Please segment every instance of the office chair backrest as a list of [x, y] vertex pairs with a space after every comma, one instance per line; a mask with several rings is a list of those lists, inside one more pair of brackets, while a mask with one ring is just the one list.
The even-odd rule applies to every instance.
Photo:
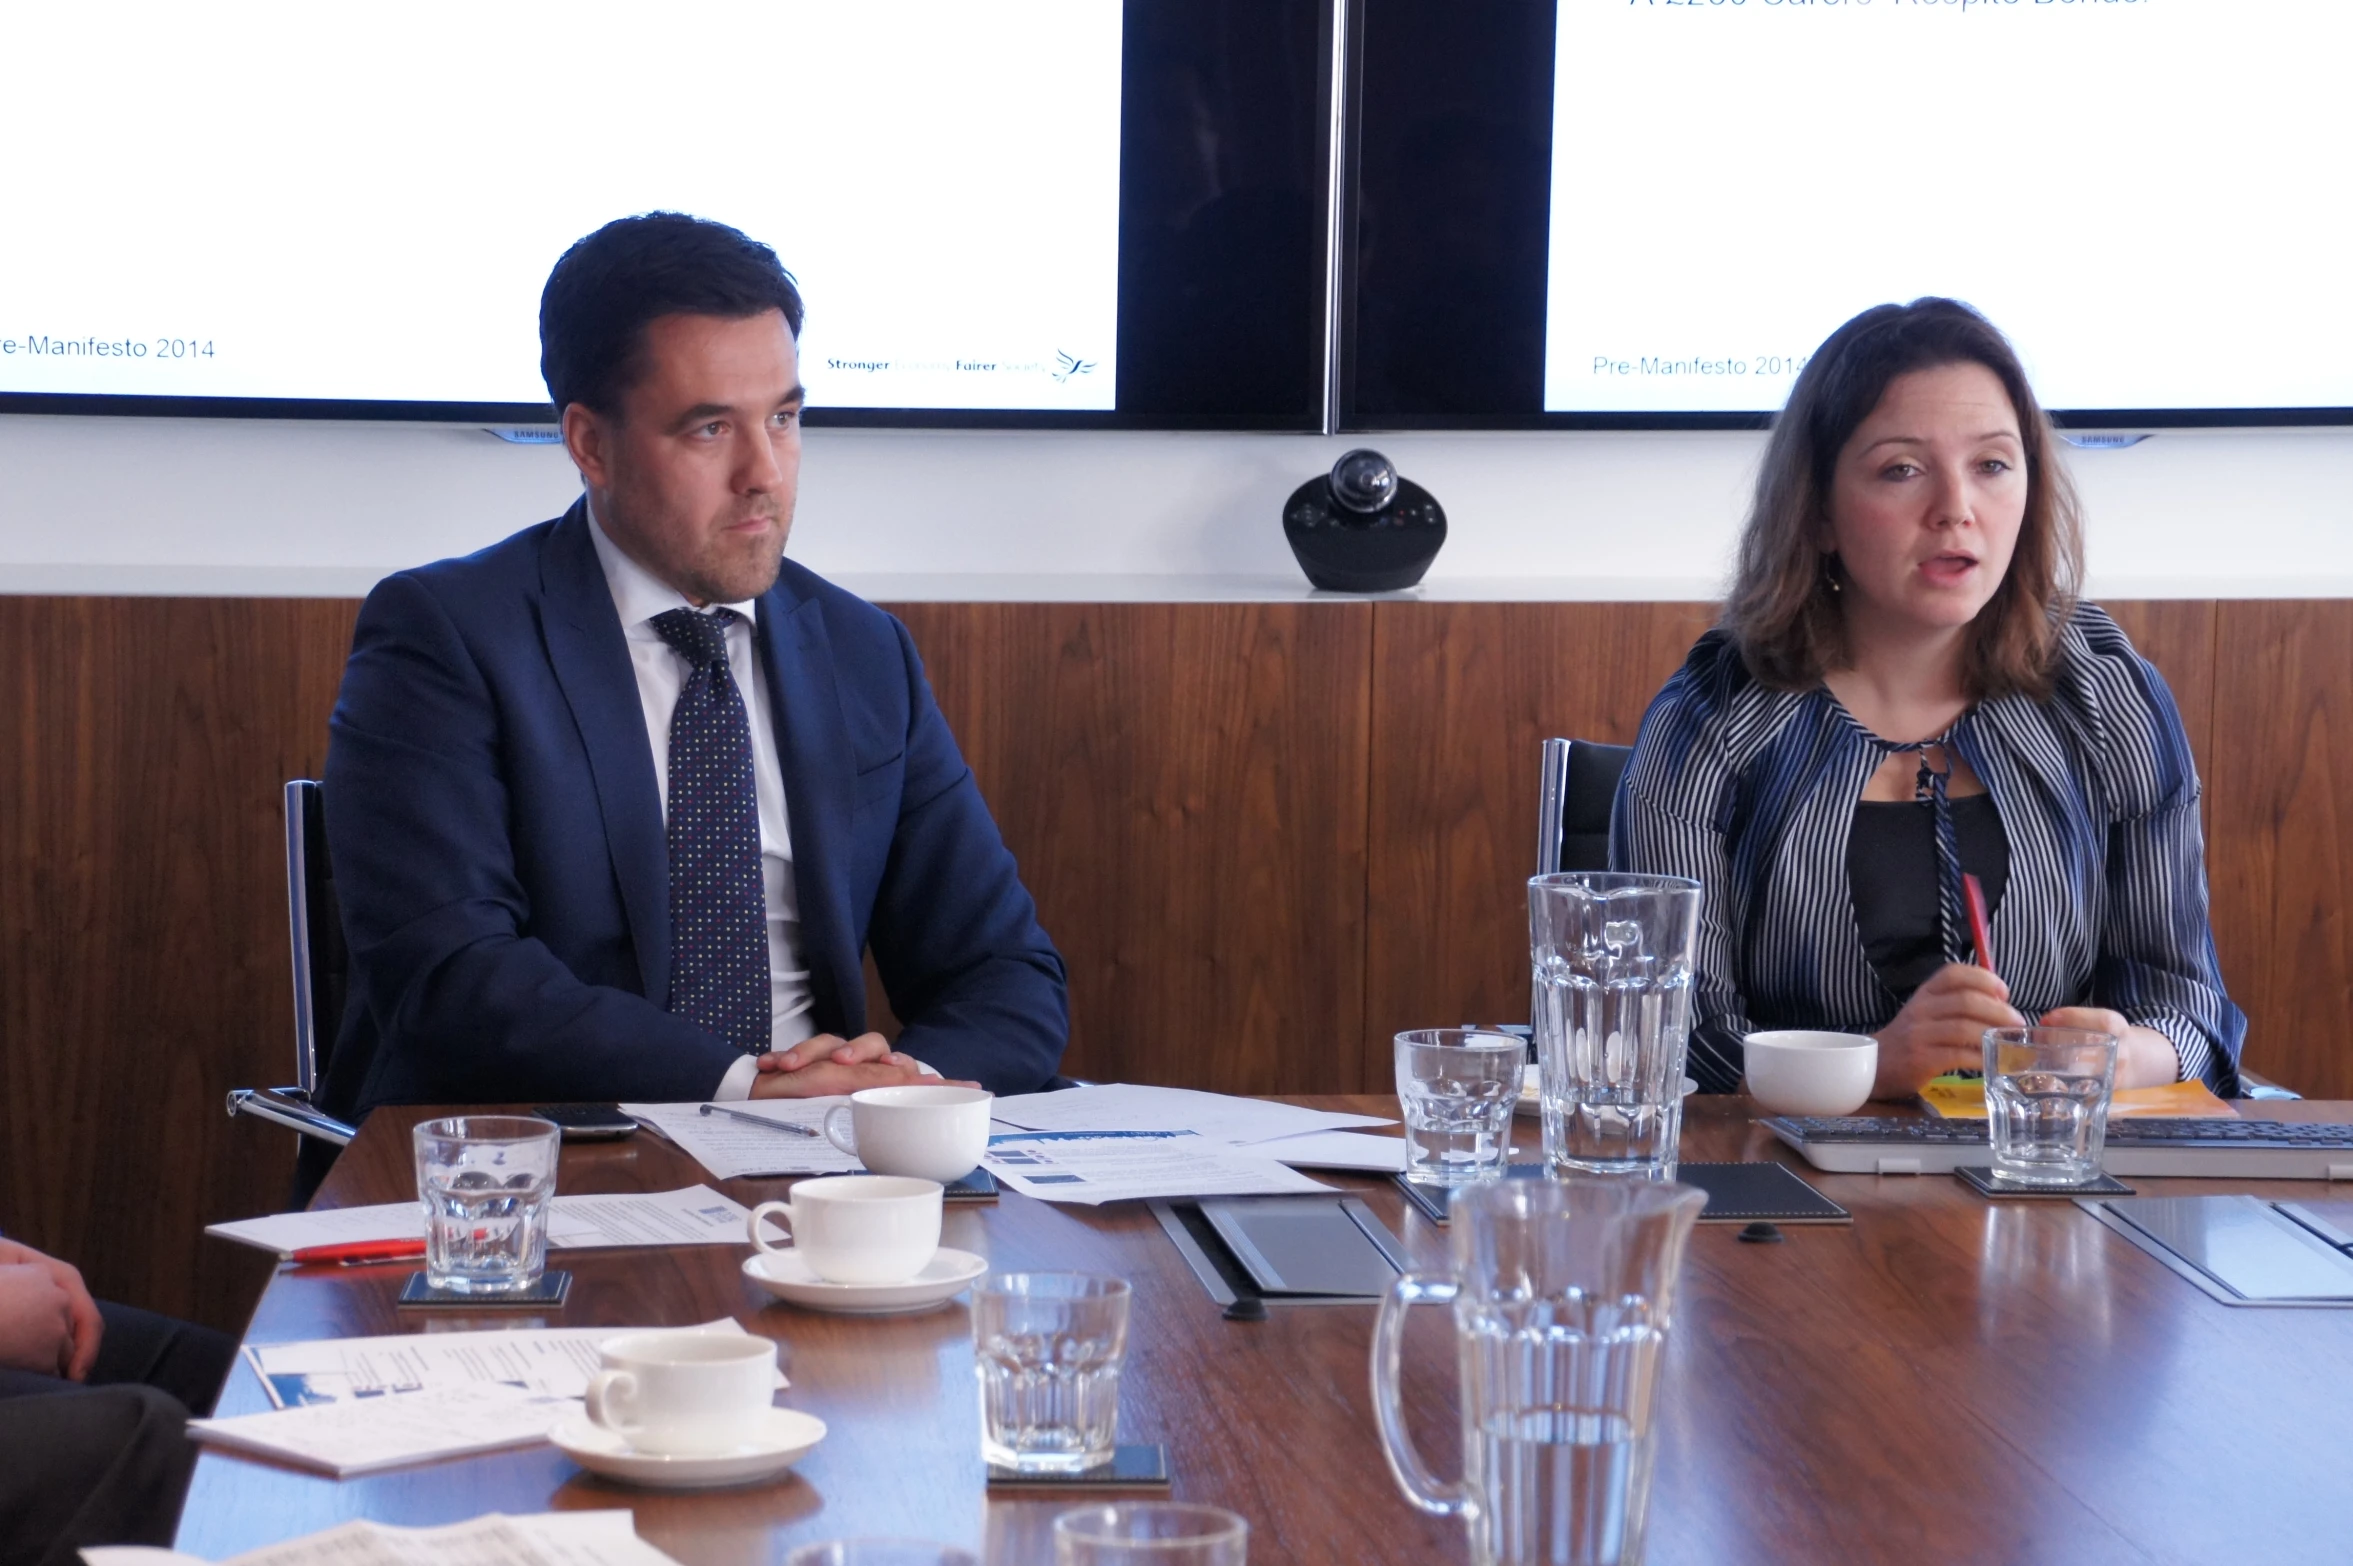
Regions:
[[1618, 784], [1631, 755], [1631, 747], [1556, 738], [1543, 742], [1536, 874], [1570, 871], [1608, 871], [1611, 809]]
[[322, 785], [312, 780], [292, 780], [285, 785], [285, 809], [288, 897], [295, 1006], [297, 1084], [305, 1096], [316, 1099], [345, 1010], [348, 960], [325, 829]]

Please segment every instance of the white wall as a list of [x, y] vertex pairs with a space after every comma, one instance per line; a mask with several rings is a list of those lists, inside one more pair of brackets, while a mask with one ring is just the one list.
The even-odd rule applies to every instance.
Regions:
[[[1321, 437], [815, 430], [809, 433], [794, 557], [874, 598], [1137, 599], [1307, 596], [1279, 529], [1283, 498], [1350, 444], [1376, 444], [1447, 506], [1451, 533], [1422, 597], [1698, 599], [1718, 590], [1761, 437], [1745, 434], [1393, 435], [1353, 441]], [[476, 548], [566, 506], [576, 486], [561, 449], [510, 446], [478, 430], [411, 426], [0, 416], [0, 592], [356, 596], [388, 570]], [[2072, 455], [2090, 515], [2092, 591], [2105, 597], [2353, 596], [2353, 430], [2165, 431], [2132, 450]]]

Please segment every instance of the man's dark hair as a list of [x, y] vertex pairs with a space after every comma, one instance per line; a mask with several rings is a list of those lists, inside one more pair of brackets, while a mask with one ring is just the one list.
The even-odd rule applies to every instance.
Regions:
[[557, 262], [543, 290], [540, 308], [541, 370], [558, 413], [574, 401], [612, 417], [640, 372], [640, 354], [647, 324], [666, 314], [691, 314], [739, 320], [779, 309], [796, 340], [804, 312], [796, 284], [770, 248], [729, 226], [679, 213], [658, 211], [615, 220], [574, 243]]

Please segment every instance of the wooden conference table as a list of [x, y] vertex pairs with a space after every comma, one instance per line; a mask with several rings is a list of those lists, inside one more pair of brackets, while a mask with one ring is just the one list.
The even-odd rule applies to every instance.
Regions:
[[[1702, 1226], [1690, 1250], [1666, 1376], [1666, 1417], [1651, 1510], [1651, 1562], [2346, 1561], [2353, 1546], [2353, 1311], [2224, 1308], [2064, 1201], [1983, 1202], [1950, 1178], [1806, 1174], [1855, 1216], [1852, 1227], [1788, 1228], [1784, 1244], [1739, 1243], [1737, 1226]], [[784, 1480], [751, 1489], [687, 1495], [626, 1489], [591, 1477], [545, 1445], [340, 1483], [209, 1451], [198, 1463], [179, 1547], [211, 1559], [357, 1517], [420, 1525], [483, 1513], [631, 1507], [642, 1535], [689, 1566], [765, 1566], [802, 1541], [907, 1534], [985, 1549], [991, 1562], [1050, 1562], [1050, 1519], [1081, 1498], [985, 1496], [966, 1309], [895, 1318], [826, 1317], [773, 1302], [739, 1275], [746, 1247], [567, 1253], [574, 1289], [545, 1325], [689, 1324], [729, 1314], [781, 1342], [792, 1404], [826, 1420], [829, 1437]], [[1465, 1561], [1461, 1526], [1415, 1513], [1384, 1470], [1368, 1406], [1369, 1306], [1277, 1308], [1264, 1323], [1225, 1322], [1144, 1207], [1060, 1208], [1008, 1195], [997, 1206], [950, 1208], [944, 1240], [1006, 1267], [1121, 1273], [1136, 1285], [1122, 1400], [1122, 1438], [1166, 1443], [1177, 1497], [1227, 1506], [1250, 1519], [1253, 1563]], [[248, 1332], [254, 1342], [518, 1323], [509, 1315], [422, 1318], [391, 1303], [408, 1267], [283, 1269], [271, 1282]], [[673, 1189], [705, 1178], [685, 1155], [643, 1133], [626, 1142], [567, 1147], [559, 1187], [573, 1193]], [[1421, 1310], [1409, 1341], [1408, 1410], [1433, 1465], [1456, 1473], [1454, 1374], [1445, 1312]], [[379, 1110], [321, 1192], [325, 1206], [398, 1200], [414, 1190], [407, 1130], [426, 1110]], [[1785, 1158], [1739, 1098], [1691, 1099], [1683, 1153], [1693, 1160]], [[1419, 1265], [1439, 1263], [1445, 1240], [1382, 1181], [1329, 1175], [1367, 1198]], [[2240, 1190], [2314, 1203], [2347, 1226], [2353, 1203], [2318, 1183], [2135, 1180], [2145, 1195]], [[2251, 1104], [2275, 1118], [2353, 1121], [2351, 1104]], [[223, 1414], [267, 1407], [256, 1378], [241, 1365], [221, 1400]], [[783, 1181], [732, 1181], [723, 1188], [746, 1205], [780, 1194]], [[1323, 1098], [1315, 1106], [1393, 1113], [1391, 1100]]]

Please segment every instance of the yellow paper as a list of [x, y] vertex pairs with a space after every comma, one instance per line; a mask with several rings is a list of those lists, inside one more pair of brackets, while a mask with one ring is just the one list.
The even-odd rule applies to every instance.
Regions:
[[[2198, 1081], [2116, 1092], [2110, 1108], [2110, 1118], [2237, 1118], [2237, 1111]], [[1985, 1119], [1987, 1114], [1982, 1079], [1941, 1076], [1925, 1085], [1919, 1095], [1922, 1104], [1933, 1114], [1943, 1118]]]

